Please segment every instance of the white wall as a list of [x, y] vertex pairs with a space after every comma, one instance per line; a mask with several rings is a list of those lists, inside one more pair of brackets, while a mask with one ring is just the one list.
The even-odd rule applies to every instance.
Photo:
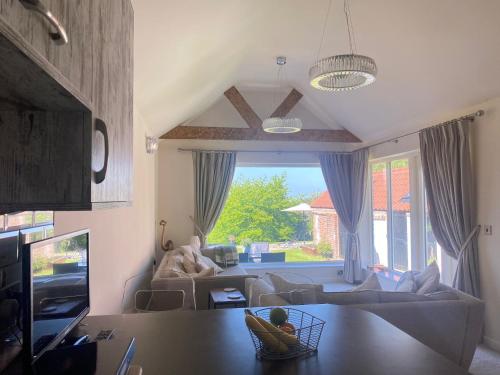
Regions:
[[500, 202], [499, 198], [500, 186], [500, 167], [498, 163], [500, 159], [500, 149], [499, 145], [500, 135], [500, 97], [478, 106], [485, 110], [485, 115], [478, 119], [474, 127], [474, 135], [476, 182], [476, 188], [478, 200], [478, 224], [493, 224], [493, 235], [489, 236], [484, 235], [484, 230], [479, 237], [479, 251], [481, 278], [481, 294], [486, 303], [485, 341], [500, 351], [500, 321], [499, 317], [500, 307], [500, 245], [499, 241], [500, 219]]
[[97, 210], [89, 212], [55, 212], [55, 223], [56, 235], [84, 228], [90, 228], [90, 288], [91, 314], [95, 315], [108, 314], [114, 314], [122, 312], [122, 297], [126, 280], [135, 275], [139, 275], [128, 282], [123, 305], [127, 310], [130, 305], [131, 296], [135, 287], [142, 283], [147, 283], [150, 279], [155, 246], [155, 211], [156, 183], [155, 179], [156, 157], [146, 153], [145, 148], [145, 135], [147, 131], [145, 124], [139, 116], [134, 115], [134, 170], [133, 203], [131, 207]]

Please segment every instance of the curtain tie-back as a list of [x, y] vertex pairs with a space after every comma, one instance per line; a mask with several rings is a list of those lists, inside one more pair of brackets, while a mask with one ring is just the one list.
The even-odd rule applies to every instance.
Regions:
[[479, 231], [481, 229], [481, 225], [477, 225], [470, 233], [463, 244], [460, 248], [458, 256], [458, 261], [460, 261], [463, 256], [465, 249], [467, 248], [471, 241]]
[[350, 244], [349, 242], [349, 247], [351, 251], [351, 260], [355, 261], [358, 260], [359, 256], [358, 236], [357, 231], [355, 232], [348, 232], [347, 235], [349, 236]]

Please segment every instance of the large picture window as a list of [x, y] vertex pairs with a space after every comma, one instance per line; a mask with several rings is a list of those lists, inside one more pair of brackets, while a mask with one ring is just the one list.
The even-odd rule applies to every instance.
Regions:
[[412, 235], [412, 212], [410, 158], [398, 158], [371, 163], [372, 225], [374, 256], [374, 266], [382, 268], [387, 268], [402, 272], [406, 271], [411, 268]]
[[240, 261], [252, 263], [279, 262], [315, 262], [334, 261], [344, 259], [341, 247], [341, 236], [342, 232], [339, 219], [326, 188], [320, 166], [311, 166], [284, 167], [278, 166], [237, 166], [231, 188], [223, 211], [213, 230], [208, 237], [209, 244], [234, 244], [242, 255]]

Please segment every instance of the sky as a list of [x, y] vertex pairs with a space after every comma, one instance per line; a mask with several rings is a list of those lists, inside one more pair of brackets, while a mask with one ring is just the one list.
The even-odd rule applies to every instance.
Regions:
[[315, 193], [326, 191], [326, 187], [320, 167], [236, 167], [234, 181], [238, 181], [264, 177], [269, 178], [272, 176], [285, 174], [290, 196], [303, 195], [308, 195]]

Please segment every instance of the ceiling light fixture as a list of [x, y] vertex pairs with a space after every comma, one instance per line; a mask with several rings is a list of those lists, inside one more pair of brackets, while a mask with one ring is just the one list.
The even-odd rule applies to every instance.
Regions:
[[[263, 121], [262, 126], [264, 131], [270, 133], [278, 133], [282, 134], [299, 132], [302, 128], [302, 121], [298, 118], [269, 117]], [[278, 66], [277, 76], [278, 88], [280, 88], [280, 84], [281, 72], [284, 67], [286, 63], [286, 57], [282, 56], [279, 56], [275, 59]]]
[[318, 52], [317, 60], [309, 70], [310, 83], [314, 88], [327, 91], [344, 91], [358, 88], [369, 85], [375, 81], [377, 73], [377, 67], [375, 62], [371, 57], [356, 54], [356, 45], [350, 11], [349, 0], [344, 0], [344, 11], [346, 22], [346, 26], [349, 40], [350, 54], [335, 55], [321, 59], [319, 57], [322, 47], [331, 6], [331, 0], [330, 0], [323, 28], [323, 32]]

